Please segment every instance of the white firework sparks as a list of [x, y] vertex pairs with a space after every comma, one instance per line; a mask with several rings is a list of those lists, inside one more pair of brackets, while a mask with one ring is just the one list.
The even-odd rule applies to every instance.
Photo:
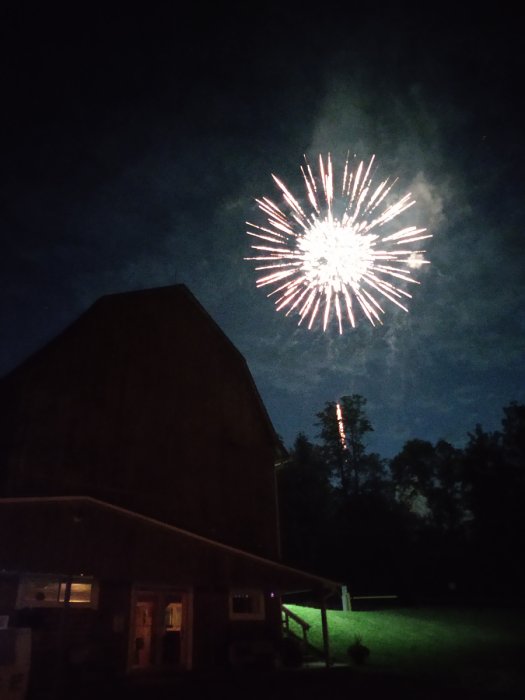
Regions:
[[339, 436], [341, 444], [343, 450], [347, 450], [346, 439], [342, 411], [340, 403], [336, 403], [336, 416], [338, 427]]
[[267, 219], [267, 226], [261, 226], [247, 222], [251, 229], [247, 233], [259, 240], [251, 246], [257, 253], [256, 257], [246, 258], [261, 263], [255, 270], [265, 272], [257, 281], [257, 287], [276, 286], [267, 296], [277, 296], [275, 303], [278, 310], [285, 310], [286, 314], [299, 313], [299, 325], [306, 319], [309, 330], [313, 327], [317, 317], [322, 318], [323, 331], [327, 329], [330, 319], [336, 317], [340, 334], [346, 321], [356, 327], [356, 309], [360, 308], [371, 324], [382, 323], [380, 314], [385, 313], [379, 301], [386, 299], [408, 312], [402, 301], [412, 296], [396, 282], [417, 283], [410, 272], [429, 262], [423, 258], [425, 251], [412, 249], [409, 244], [431, 237], [425, 229], [412, 226], [392, 230], [391, 222], [415, 203], [410, 192], [391, 204], [385, 203], [396, 181], [384, 180], [377, 186], [372, 185], [373, 155], [367, 166], [362, 160], [353, 170], [346, 158], [340, 192], [335, 194], [332, 160], [329, 153], [325, 161], [319, 155], [319, 171], [316, 177], [306, 159], [302, 170], [308, 202], [308, 212], [304, 211], [298, 201], [276, 176], [272, 176], [285, 201], [279, 206], [266, 197], [255, 200]]

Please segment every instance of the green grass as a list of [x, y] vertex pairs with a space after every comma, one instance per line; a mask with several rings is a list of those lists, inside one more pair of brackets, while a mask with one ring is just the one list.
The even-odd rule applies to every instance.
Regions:
[[[351, 665], [347, 650], [357, 634], [372, 653], [362, 670], [366, 673], [390, 673], [439, 679], [445, 683], [465, 686], [470, 685], [525, 688], [525, 674], [521, 669], [525, 655], [525, 610], [505, 609], [414, 608], [410, 609], [371, 611], [328, 611], [330, 650], [333, 661]], [[321, 617], [318, 609], [288, 604], [290, 609], [310, 624], [309, 642], [322, 649]]]

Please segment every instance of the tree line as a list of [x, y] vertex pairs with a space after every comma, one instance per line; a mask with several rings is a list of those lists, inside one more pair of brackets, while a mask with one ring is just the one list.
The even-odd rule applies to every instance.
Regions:
[[302, 433], [297, 436], [288, 461], [278, 472], [279, 502], [284, 559], [291, 564], [347, 583], [353, 594], [376, 595], [393, 593], [403, 597], [430, 595], [457, 598], [523, 595], [525, 581], [525, 406], [514, 402], [504, 407], [500, 430], [488, 432], [477, 424], [460, 450], [442, 439], [434, 443], [420, 439], [409, 439], [398, 454], [389, 461], [366, 449], [366, 436], [373, 428], [366, 412], [366, 398], [355, 394], [327, 404], [317, 415], [320, 442], [312, 442]]

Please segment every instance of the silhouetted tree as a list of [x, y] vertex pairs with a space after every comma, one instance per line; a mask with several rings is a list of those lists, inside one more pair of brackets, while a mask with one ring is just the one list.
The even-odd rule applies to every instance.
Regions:
[[525, 407], [514, 402], [503, 408], [502, 431], [486, 432], [479, 424], [470, 436], [465, 451], [464, 466], [468, 504], [472, 514], [471, 537], [476, 569], [488, 588], [495, 593], [518, 592], [525, 583], [525, 530], [522, 512], [525, 495]]
[[327, 402], [324, 410], [317, 414], [318, 424], [321, 428], [320, 436], [323, 441], [323, 449], [325, 457], [332, 470], [334, 477], [338, 479], [344, 495], [359, 494], [362, 483], [366, 478], [367, 467], [371, 466], [370, 460], [365, 459], [365, 447], [364, 438], [373, 428], [365, 412], [366, 399], [358, 394], [343, 396], [339, 402], [342, 417], [338, 418], [336, 402]]
[[374, 429], [366, 413], [366, 399], [359, 395], [343, 396], [339, 402], [341, 413], [337, 414], [337, 404], [333, 402], [326, 403], [324, 410], [318, 414], [323, 453], [329, 466], [339, 499], [334, 499], [334, 530], [333, 535], [338, 577], [348, 582], [353, 591], [380, 592], [388, 589], [404, 587], [405, 560], [408, 552], [407, 525], [409, 521], [406, 510], [395, 501], [386, 467], [388, 463], [376, 453], [367, 453], [365, 441], [366, 435]]
[[395, 485], [397, 498], [439, 531], [455, 529], [463, 522], [467, 514], [467, 508], [464, 496], [465, 489], [462, 460], [462, 452], [443, 440], [438, 441], [435, 446], [431, 442], [414, 439], [406, 442], [401, 452], [390, 461], [390, 471]]
[[504, 416], [502, 420], [502, 445], [506, 462], [516, 468], [516, 476], [522, 485], [525, 472], [525, 406], [512, 401], [509, 405], [503, 408]]
[[391, 460], [390, 467], [397, 497], [416, 517], [412, 521], [411, 534], [416, 560], [412, 568], [412, 580], [415, 589], [444, 593], [452, 586], [457, 586], [458, 580], [463, 579], [463, 561], [468, 513], [465, 498], [462, 452], [441, 439], [434, 445], [428, 441], [414, 439], [405, 443], [402, 451]]
[[390, 461], [390, 470], [395, 486], [397, 498], [412, 511], [423, 517], [428, 512], [428, 497], [433, 483], [435, 467], [435, 449], [430, 442], [418, 439], [413, 439], [406, 442], [401, 452]]
[[336, 402], [328, 402], [317, 416], [322, 445], [315, 445], [300, 433], [291, 451], [290, 461], [278, 474], [283, 547], [286, 558], [293, 563], [347, 582], [353, 591], [380, 592], [387, 590], [410, 593], [425, 592], [445, 593], [456, 582], [459, 591], [484, 594], [522, 591], [525, 581], [525, 530], [522, 510], [525, 499], [525, 406], [513, 402], [504, 407], [501, 431], [485, 432], [479, 424], [469, 436], [465, 448], [461, 450], [442, 439], [435, 443], [419, 439], [408, 440], [400, 452], [388, 463], [377, 454], [366, 452], [365, 438], [373, 428], [366, 414], [366, 399], [355, 394], [340, 399], [341, 415], [338, 419]]
[[433, 480], [427, 495], [428, 505], [431, 515], [432, 524], [441, 532], [455, 532], [462, 528], [466, 520], [471, 516], [465, 499], [465, 485], [463, 469], [463, 452], [444, 440], [439, 440], [434, 447], [434, 469]]

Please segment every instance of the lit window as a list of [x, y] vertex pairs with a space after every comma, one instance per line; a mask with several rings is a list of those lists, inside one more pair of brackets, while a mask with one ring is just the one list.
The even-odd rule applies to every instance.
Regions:
[[182, 620], [182, 603], [178, 602], [171, 602], [165, 609], [165, 629], [171, 631], [176, 631], [180, 632], [181, 628]]
[[[70, 588], [70, 595], [69, 599], [70, 603], [79, 604], [79, 603], [88, 604], [92, 603], [93, 585], [92, 581], [87, 582], [72, 582]], [[67, 585], [64, 581], [60, 583], [59, 601], [64, 603]]]
[[261, 591], [245, 590], [236, 590], [230, 592], [229, 601], [229, 617], [233, 620], [263, 620], [265, 616], [264, 596]]
[[[18, 609], [30, 607], [59, 607], [64, 603], [67, 589], [67, 582], [65, 578], [40, 576], [26, 576], [21, 579], [19, 586], [16, 606]], [[74, 606], [97, 607], [97, 587], [93, 579], [76, 577], [71, 581], [69, 599], [69, 603]]]

